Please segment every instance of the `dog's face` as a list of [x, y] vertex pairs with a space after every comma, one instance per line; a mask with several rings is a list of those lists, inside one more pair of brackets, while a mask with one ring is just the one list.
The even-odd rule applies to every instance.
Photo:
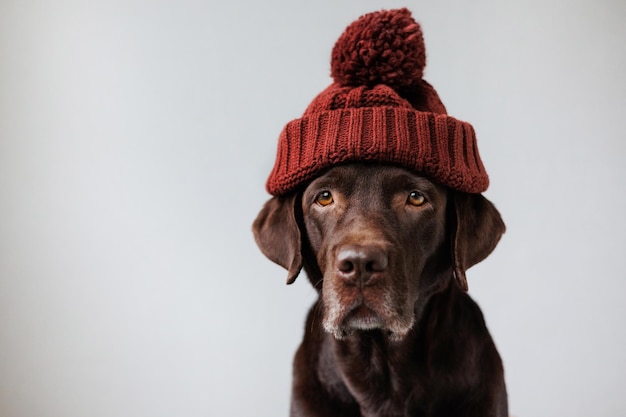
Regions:
[[354, 332], [378, 329], [388, 334], [392, 340], [401, 340], [414, 325], [416, 303], [436, 290], [443, 279], [454, 271], [460, 286], [466, 289], [465, 270], [485, 257], [492, 251], [504, 230], [504, 226], [496, 209], [482, 196], [455, 192], [402, 168], [375, 164], [347, 164], [333, 168], [311, 182], [304, 190], [285, 197], [270, 199], [255, 221], [253, 228], [258, 245], [269, 258], [289, 270], [288, 283], [293, 282], [304, 264], [313, 285], [320, 290], [324, 309], [322, 326], [339, 340]]
[[305, 190], [302, 197], [302, 212], [307, 236], [316, 261], [322, 274], [322, 295], [324, 306], [323, 326], [338, 339], [356, 330], [383, 329], [395, 339], [400, 339], [412, 328], [414, 316], [414, 310], [425, 269], [435, 270], [439, 259], [449, 253], [444, 246], [446, 239], [446, 189], [401, 168], [370, 165], [347, 165], [334, 168], [311, 183]]

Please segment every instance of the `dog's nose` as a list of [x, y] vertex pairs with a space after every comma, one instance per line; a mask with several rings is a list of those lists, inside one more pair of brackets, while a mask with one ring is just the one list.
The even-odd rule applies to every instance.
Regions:
[[341, 247], [337, 253], [337, 263], [338, 275], [351, 284], [361, 284], [365, 285], [370, 284], [386, 270], [388, 263], [388, 257], [386, 252], [382, 247], [371, 245], [364, 246], [356, 245], [347, 245]]

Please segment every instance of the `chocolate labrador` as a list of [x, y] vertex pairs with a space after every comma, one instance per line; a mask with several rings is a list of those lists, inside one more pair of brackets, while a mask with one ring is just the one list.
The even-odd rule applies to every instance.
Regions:
[[507, 401], [502, 362], [486, 327], [480, 309], [467, 294], [466, 269], [482, 260], [494, 249], [505, 228], [497, 209], [480, 194], [469, 194], [449, 189], [401, 167], [368, 163], [350, 163], [334, 167], [299, 191], [269, 200], [259, 214], [253, 226], [256, 242], [267, 257], [288, 270], [288, 283], [293, 283], [302, 267], [320, 296], [308, 314], [303, 341], [296, 354], [294, 362], [291, 416], [347, 417], [352, 416], [473, 416], [507, 416]]

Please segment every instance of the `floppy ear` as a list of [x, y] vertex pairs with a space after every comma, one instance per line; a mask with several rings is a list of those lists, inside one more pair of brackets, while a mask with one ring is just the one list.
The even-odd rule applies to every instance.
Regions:
[[274, 197], [267, 201], [254, 222], [252, 227], [256, 243], [266, 257], [288, 270], [287, 284], [293, 283], [299, 274], [302, 267], [301, 240], [301, 233], [296, 219], [295, 206], [299, 200], [295, 192], [285, 197]]
[[480, 194], [472, 194], [455, 191], [453, 199], [456, 213], [456, 227], [453, 233], [452, 242], [452, 251], [456, 278], [459, 285], [464, 291], [469, 290], [465, 274], [466, 270], [486, 258], [494, 249], [506, 229], [499, 212], [492, 203]]

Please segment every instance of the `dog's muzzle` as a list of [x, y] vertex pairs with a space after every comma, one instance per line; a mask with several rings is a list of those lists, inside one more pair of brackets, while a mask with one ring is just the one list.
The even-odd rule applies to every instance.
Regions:
[[325, 307], [324, 328], [337, 339], [341, 340], [358, 331], [380, 330], [386, 333], [393, 339], [402, 339], [413, 324], [413, 315], [399, 312], [397, 296], [391, 287], [389, 251], [382, 244], [348, 244], [337, 248], [331, 270], [325, 277], [323, 290]]

